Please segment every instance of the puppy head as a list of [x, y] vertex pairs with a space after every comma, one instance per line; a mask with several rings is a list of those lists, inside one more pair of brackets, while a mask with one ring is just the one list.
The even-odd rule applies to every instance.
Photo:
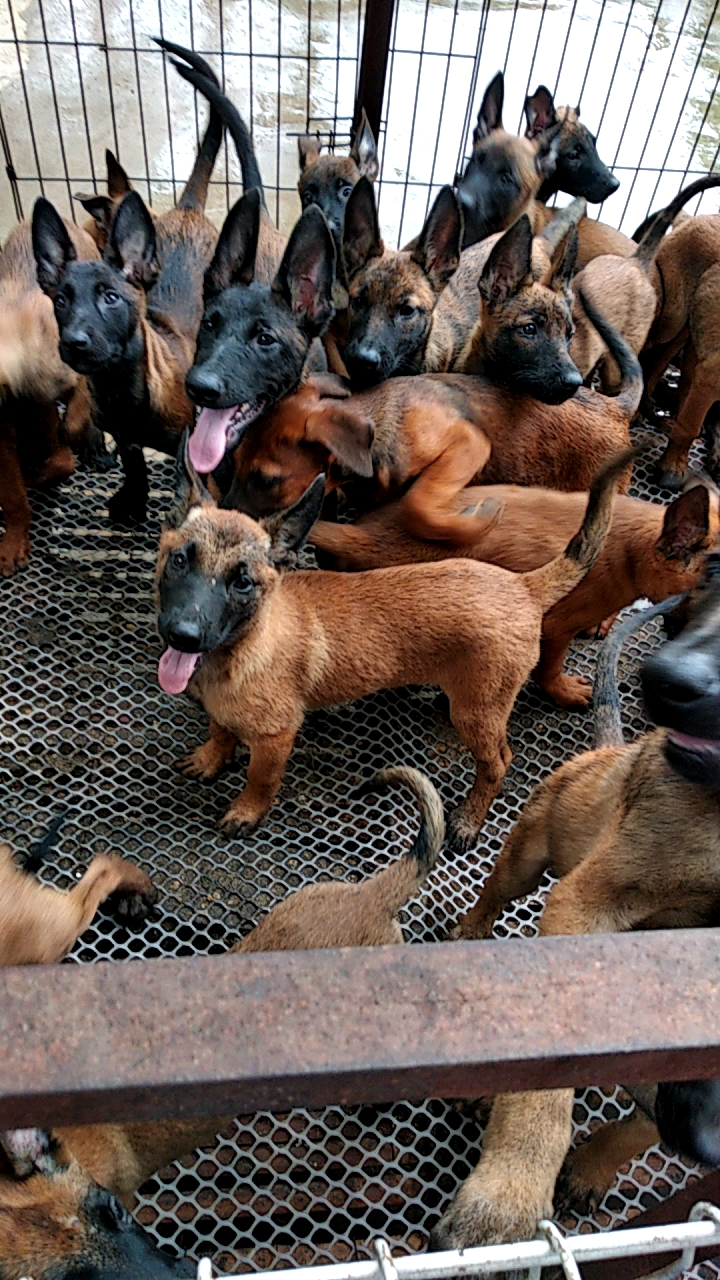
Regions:
[[587, 127], [580, 122], [580, 107], [573, 108], [568, 106], [556, 108], [550, 91], [541, 84], [532, 96], [526, 98], [525, 109], [527, 127], [525, 136], [529, 139], [540, 139], [543, 134], [559, 125], [556, 166], [553, 173], [539, 192], [540, 199], [545, 199], [558, 190], [576, 196], [583, 196], [592, 203], [603, 202], [619, 188], [619, 181], [601, 160], [597, 151], [596, 140]]
[[301, 173], [297, 184], [303, 210], [315, 204], [321, 209], [338, 246], [342, 243], [346, 206], [353, 190], [362, 176], [372, 183], [378, 177], [379, 165], [376, 144], [363, 108], [361, 122], [348, 156], [323, 155], [320, 140], [309, 136], [297, 138]]
[[325, 476], [319, 476], [296, 505], [262, 525], [241, 512], [219, 509], [202, 484], [189, 459], [186, 434], [178, 455], [175, 508], [161, 537], [156, 573], [156, 588], [159, 632], [167, 647], [159, 664], [158, 679], [165, 692], [182, 693], [204, 655], [239, 641], [253, 629], [268, 596], [278, 582], [278, 569], [293, 562], [318, 516], [325, 491]]

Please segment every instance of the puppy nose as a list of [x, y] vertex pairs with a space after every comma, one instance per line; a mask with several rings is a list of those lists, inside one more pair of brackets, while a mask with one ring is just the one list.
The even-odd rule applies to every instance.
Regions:
[[581, 386], [583, 381], [582, 376], [578, 369], [574, 366], [564, 372], [562, 380], [563, 386], [571, 395]]
[[611, 174], [609, 180], [608, 184], [610, 188], [610, 194], [614, 193], [618, 189], [620, 185], [620, 180], [613, 174]]
[[186, 376], [186, 389], [189, 396], [194, 402], [201, 406], [212, 407], [216, 405], [222, 393], [222, 387], [217, 376], [202, 366], [194, 366]]
[[646, 661], [642, 673], [643, 691], [651, 697], [653, 706], [659, 703], [690, 705], [707, 696], [717, 696], [720, 691], [720, 674], [716, 663], [711, 655], [700, 650], [678, 653], [674, 646], [668, 650], [661, 650]]
[[201, 629], [199, 621], [183, 619], [177, 622], [167, 633], [168, 644], [174, 649], [189, 653], [199, 652], [201, 640]]
[[91, 338], [85, 331], [77, 331], [63, 334], [62, 340], [67, 349], [75, 353], [80, 353], [87, 352], [91, 346]]
[[473, 208], [476, 202], [472, 192], [466, 188], [460, 186], [457, 191], [457, 197], [460, 204], [467, 208]]
[[376, 349], [369, 347], [363, 347], [351, 354], [347, 352], [346, 363], [352, 381], [365, 385], [369, 385], [379, 381], [381, 377], [381, 371], [382, 359], [380, 354]]

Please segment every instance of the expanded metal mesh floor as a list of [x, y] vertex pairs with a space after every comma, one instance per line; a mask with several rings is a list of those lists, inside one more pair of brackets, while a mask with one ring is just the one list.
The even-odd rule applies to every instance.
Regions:
[[[102, 916], [77, 945], [70, 959], [78, 963], [223, 952], [286, 893], [316, 879], [365, 877], [399, 856], [415, 832], [417, 817], [406, 794], [348, 801], [358, 779], [392, 763], [413, 763], [428, 772], [450, 808], [471, 786], [472, 762], [428, 690], [403, 689], [309, 716], [293, 754], [278, 802], [259, 834], [232, 842], [218, 832], [216, 823], [242, 785], [246, 756], [212, 785], [184, 779], [172, 766], [188, 747], [205, 739], [206, 716], [188, 697], [168, 697], [158, 686], [152, 579], [161, 514], [169, 507], [172, 462], [152, 458], [149, 523], [139, 532], [114, 531], [107, 522], [106, 501], [118, 486], [118, 470], [102, 474], [81, 471], [55, 495], [33, 495], [32, 564], [0, 588], [3, 610], [0, 716], [3, 837], [24, 849], [59, 808], [70, 810], [60, 840], [43, 873], [48, 881], [67, 888], [96, 852], [112, 849], [145, 866], [161, 893], [156, 916], [134, 935]], [[136, 1216], [170, 1252], [211, 1256], [220, 1272], [366, 1257], [372, 1237], [384, 1233], [399, 1252], [424, 1249], [430, 1229], [479, 1156], [482, 1130], [474, 1116], [444, 1100], [243, 1116], [217, 1144], [155, 1175], [139, 1195]], [[509, 729], [514, 762], [487, 819], [478, 848], [463, 857], [444, 853], [423, 892], [400, 916], [408, 943], [440, 940], [475, 899], [507, 833], [537, 781], [591, 741], [591, 717], [554, 708], [529, 685], [519, 699]], [[564, 1219], [570, 1229], [614, 1226], [666, 1196], [693, 1176], [693, 1166], [656, 1148], [624, 1172], [593, 1219]], [[627, 731], [631, 737], [646, 728], [638, 694], [637, 667], [660, 635], [658, 624], [626, 646], [620, 672]], [[631, 1109], [625, 1095], [589, 1089], [577, 1096], [576, 1138]], [[497, 936], [535, 934], [549, 878], [541, 891], [517, 904], [498, 922]], [[592, 677], [598, 644], [577, 641], [568, 662], [571, 670]], [[651, 461], [638, 467], [634, 492], [658, 501], [664, 496], [647, 481]]]

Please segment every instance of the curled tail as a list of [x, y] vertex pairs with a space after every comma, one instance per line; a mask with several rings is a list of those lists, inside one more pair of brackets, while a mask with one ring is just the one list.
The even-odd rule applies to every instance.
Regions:
[[366, 882], [367, 890], [377, 899], [379, 911], [392, 919], [400, 909], [416, 892], [434, 867], [437, 856], [445, 837], [445, 823], [442, 803], [436, 788], [422, 772], [408, 766], [399, 766], [382, 770], [362, 785], [354, 794], [358, 797], [385, 790], [395, 785], [405, 786], [412, 791], [418, 803], [421, 819], [420, 830], [412, 847], [404, 856]]
[[[223, 131], [223, 118], [210, 100], [210, 115], [207, 127], [191, 173], [178, 202], [178, 208], [204, 210], [207, 198], [209, 184], [216, 158], [222, 141]], [[186, 63], [219, 91], [219, 83], [213, 69], [200, 55], [193, 51], [159, 37], [152, 37], [155, 43], [166, 52], [175, 55]], [[185, 68], [173, 58], [173, 64], [182, 75]]]
[[261, 194], [263, 206], [265, 204], [264, 187], [250, 135], [246, 125], [236, 108], [221, 91], [214, 77], [212, 79], [197, 69], [195, 65], [186, 66], [171, 58], [178, 73], [208, 99], [211, 105], [217, 112], [234, 141], [242, 173], [244, 193], [258, 187]]
[[624, 745], [620, 700], [617, 682], [617, 670], [620, 653], [628, 637], [654, 618], [668, 613], [675, 609], [684, 597], [677, 595], [644, 610], [634, 612], [613, 628], [601, 649], [598, 659], [593, 691], [594, 737], [593, 744], [595, 748]]
[[52, 820], [44, 836], [38, 841], [33, 844], [26, 854], [21, 856], [18, 860], [23, 870], [29, 873], [36, 873], [40, 868], [45, 858], [54, 846], [62, 826], [67, 816], [68, 810], [63, 810]]
[[665, 208], [650, 216], [636, 232], [633, 238], [638, 240], [638, 247], [634, 255], [635, 259], [645, 270], [653, 263], [665, 233], [685, 204], [692, 198], [708, 189], [720, 186], [720, 173], [699, 179], [680, 191]]
[[636, 457], [647, 449], [648, 444], [636, 447], [627, 449], [616, 455], [599, 470], [589, 494], [585, 517], [580, 528], [567, 545], [564, 552], [543, 566], [522, 575], [526, 583], [539, 602], [544, 614], [582, 580], [598, 558], [612, 520], [615, 491], [619, 481]]
[[600, 335], [618, 365], [622, 379], [620, 393], [613, 399], [613, 403], [625, 412], [629, 420], [633, 418], [639, 406], [644, 386], [641, 366], [636, 355], [619, 331], [613, 327], [596, 307], [581, 287], [577, 292], [581, 304], [591, 322]]

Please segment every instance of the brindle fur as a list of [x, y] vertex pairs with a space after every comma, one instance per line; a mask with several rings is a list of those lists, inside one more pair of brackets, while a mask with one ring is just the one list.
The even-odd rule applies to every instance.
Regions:
[[315, 204], [322, 210], [335, 239], [337, 250], [341, 249], [345, 217], [345, 207], [353, 189], [362, 176], [374, 184], [379, 172], [379, 163], [375, 141], [364, 109], [348, 156], [340, 156], [330, 153], [323, 154], [320, 138], [307, 135], [298, 138], [300, 172], [298, 191], [303, 209]]

